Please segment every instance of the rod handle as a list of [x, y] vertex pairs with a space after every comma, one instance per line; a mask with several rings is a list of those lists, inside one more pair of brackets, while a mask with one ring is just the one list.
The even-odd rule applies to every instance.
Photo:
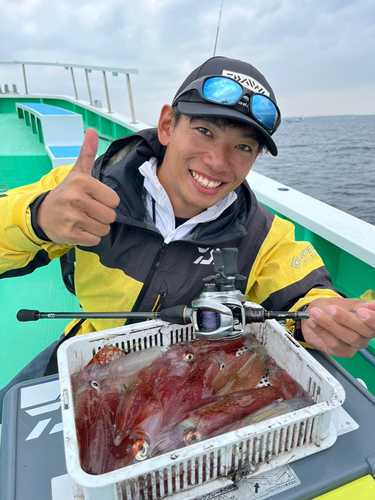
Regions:
[[17, 320], [21, 322], [36, 321], [40, 319], [40, 315], [39, 311], [35, 310], [22, 309], [18, 311], [17, 316]]

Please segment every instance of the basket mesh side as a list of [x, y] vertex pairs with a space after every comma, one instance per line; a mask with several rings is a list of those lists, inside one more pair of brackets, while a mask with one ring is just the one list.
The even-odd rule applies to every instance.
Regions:
[[189, 327], [185, 327], [177, 328], [175, 330], [171, 330], [170, 335], [170, 344], [173, 344], [181, 342], [191, 341], [196, 339], [193, 327]]
[[259, 464], [268, 463], [271, 459], [292, 451], [307, 444], [314, 442], [314, 437], [319, 431], [322, 419], [318, 416], [303, 419], [290, 425], [261, 434], [250, 439], [246, 439], [199, 456], [194, 459], [189, 459], [172, 465], [161, 470], [156, 470], [150, 473], [123, 482], [123, 500], [131, 500], [135, 498], [142, 500], [158, 500], [177, 492], [187, 490], [195, 486], [203, 484], [210, 480], [232, 475], [232, 479], [236, 481], [254, 471]]

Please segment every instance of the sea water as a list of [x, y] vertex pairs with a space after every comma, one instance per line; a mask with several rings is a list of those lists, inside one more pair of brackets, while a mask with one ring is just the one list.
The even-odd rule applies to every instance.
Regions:
[[267, 153], [258, 158], [253, 168], [258, 172], [313, 197], [369, 223], [375, 225], [375, 114], [364, 116], [343, 116], [307, 117], [298, 121], [291, 119], [284, 119], [274, 136], [279, 152], [277, 158]]

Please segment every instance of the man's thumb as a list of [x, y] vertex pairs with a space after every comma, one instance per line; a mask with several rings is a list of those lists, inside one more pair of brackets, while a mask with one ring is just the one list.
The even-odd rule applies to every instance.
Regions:
[[79, 156], [72, 170], [73, 171], [79, 171], [83, 173], [90, 174], [95, 160], [98, 148], [98, 136], [97, 132], [93, 129], [89, 128], [86, 132]]

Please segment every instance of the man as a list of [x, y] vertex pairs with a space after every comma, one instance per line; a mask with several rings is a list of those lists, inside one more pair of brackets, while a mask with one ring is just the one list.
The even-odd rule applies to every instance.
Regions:
[[[267, 309], [296, 311], [307, 307], [310, 316], [295, 333], [296, 338], [327, 353], [347, 357], [366, 347], [375, 335], [375, 303], [342, 298], [334, 288], [321, 260], [314, 250], [311, 259], [300, 269], [291, 266], [292, 257], [307, 248], [308, 242], [295, 242], [293, 225], [276, 217], [258, 203], [245, 180], [260, 151], [266, 147], [275, 157], [278, 150], [272, 138], [281, 120], [272, 89], [263, 76], [249, 63], [215, 56], [204, 63], [190, 74], [177, 92], [172, 106], [163, 105], [157, 129], [150, 129], [114, 142], [105, 154], [96, 161], [97, 136], [94, 130], [88, 130], [78, 160], [73, 167], [60, 167], [32, 186], [16, 190], [1, 200], [3, 213], [0, 261], [2, 273], [21, 274], [64, 254], [73, 246], [76, 253], [75, 290], [84, 311], [153, 311], [179, 304], [188, 304], [198, 296], [203, 286], [203, 278], [212, 273], [212, 249], [238, 247], [238, 272], [248, 278], [235, 284], [247, 299], [259, 303]], [[68, 325], [66, 333], [80, 334], [122, 325], [120, 320], [86, 320]], [[32, 378], [43, 374], [52, 352], [52, 346], [33, 363], [25, 376]]]

